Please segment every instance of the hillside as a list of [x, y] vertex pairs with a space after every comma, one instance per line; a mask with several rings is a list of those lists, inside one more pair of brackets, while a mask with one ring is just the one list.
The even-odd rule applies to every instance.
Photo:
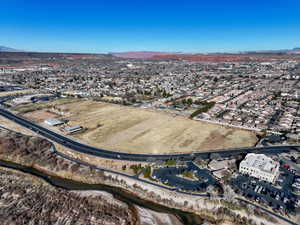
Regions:
[[167, 55], [171, 53], [164, 52], [146, 51], [143, 51], [139, 52], [127, 52], [117, 53], [113, 53], [111, 54], [117, 57], [124, 58], [134, 58], [147, 59], [151, 58], [155, 56], [163, 55]]
[[4, 46], [0, 46], [0, 52], [16, 52], [21, 51], [13, 48], [12, 48]]

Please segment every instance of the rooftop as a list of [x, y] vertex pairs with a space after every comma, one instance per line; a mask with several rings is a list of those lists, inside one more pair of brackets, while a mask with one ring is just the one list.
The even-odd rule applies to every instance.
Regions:
[[241, 166], [245, 166], [254, 168], [262, 170], [265, 172], [270, 173], [272, 173], [276, 167], [277, 168], [279, 166], [277, 162], [263, 154], [261, 154], [249, 153], [241, 163]]
[[64, 122], [55, 118], [50, 118], [44, 121], [44, 122], [49, 125], [54, 126], [59, 125], [64, 123]]

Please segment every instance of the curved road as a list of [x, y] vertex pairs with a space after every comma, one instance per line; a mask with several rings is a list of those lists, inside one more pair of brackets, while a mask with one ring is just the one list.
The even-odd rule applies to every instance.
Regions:
[[166, 160], [172, 158], [182, 161], [188, 161], [192, 160], [196, 157], [200, 157], [205, 158], [209, 157], [211, 153], [218, 153], [224, 156], [235, 154], [252, 152], [269, 153], [287, 152], [293, 149], [297, 149], [299, 146], [271, 146], [255, 148], [245, 148], [235, 149], [221, 150], [210, 152], [201, 152], [186, 154], [183, 153], [179, 154], [135, 154], [116, 152], [94, 147], [84, 144], [77, 142], [62, 135], [54, 132], [46, 128], [28, 120], [22, 117], [16, 115], [4, 109], [0, 109], [0, 115], [26, 128], [30, 129], [34, 132], [40, 135], [66, 147], [79, 152], [105, 158], [121, 160], [138, 161], [145, 161]]
[[[70, 148], [75, 151], [81, 152], [92, 155], [106, 158], [122, 160], [139, 161], [143, 161], [164, 160], [172, 158], [183, 161], [189, 161], [195, 157], [199, 156], [202, 157], [208, 157], [212, 153], [218, 153], [223, 155], [231, 155], [235, 153], [246, 153], [253, 152], [268, 153], [272, 153], [287, 152], [291, 150], [298, 150], [299, 146], [273, 146], [254, 148], [245, 148], [235, 149], [221, 150], [210, 152], [201, 152], [189, 154], [169, 154], [163, 155], [141, 154], [137, 154], [121, 153], [97, 148], [80, 143], [72, 140], [62, 135], [56, 133], [46, 128], [14, 114], [6, 110], [0, 108], [0, 115], [26, 128], [30, 129], [36, 133], [66, 147]], [[139, 178], [131, 176], [118, 172], [96, 167], [95, 169], [111, 172], [138, 180], [145, 183], [149, 184], [172, 191], [175, 191], [184, 194], [188, 194], [200, 197], [208, 197], [208, 194], [201, 194], [181, 192], [175, 188], [169, 188], [162, 185], [153, 183]], [[237, 198], [237, 200], [245, 202], [254, 206], [278, 218], [279, 218], [292, 225], [297, 225], [293, 222], [284, 217], [274, 213], [262, 207], [252, 203], [243, 199]], [[69, 157], [59, 152], [58, 153], [54, 147], [53, 151], [57, 154], [66, 159], [72, 161], [90, 166], [89, 164]]]

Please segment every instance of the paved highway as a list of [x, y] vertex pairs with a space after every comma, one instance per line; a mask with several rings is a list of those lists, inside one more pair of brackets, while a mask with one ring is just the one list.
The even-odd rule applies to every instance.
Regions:
[[[189, 161], [195, 158], [195, 157], [208, 158], [212, 152], [200, 152], [188, 154], [163, 154], [159, 155], [155, 154], [137, 154], [123, 153], [115, 151], [111, 151], [99, 148], [94, 147], [84, 144], [77, 142], [62, 135], [54, 132], [46, 128], [28, 120], [22, 117], [16, 115], [4, 109], [0, 109], [0, 115], [24, 127], [29, 129], [38, 134], [50, 140], [62, 145], [75, 151], [105, 158], [121, 160], [138, 161], [147, 161], [164, 160], [172, 158], [182, 161]], [[213, 151], [213, 153], [218, 153], [224, 156], [228, 156], [233, 154], [253, 152], [268, 153], [273, 153], [286, 152], [293, 149], [297, 149], [299, 146], [265, 146], [267, 147], [251, 148], [247, 148], [233, 149]]]
[[[141, 154], [137, 154], [121, 153], [97, 148], [80, 143], [79, 143], [54, 132], [44, 127], [27, 120], [8, 111], [0, 108], [0, 115], [22, 126], [32, 130], [38, 134], [55, 142], [79, 152], [112, 159], [124, 160], [137, 161], [143, 161], [164, 160], [168, 159], [173, 158], [184, 161], [189, 161], [195, 157], [199, 156], [204, 158], [209, 156], [212, 152], [203, 152], [188, 154], [169, 154], [163, 155]], [[222, 150], [214, 151], [214, 153], [218, 153], [222, 155], [222, 156], [231, 155], [235, 153], [262, 152], [260, 153], [273, 153], [286, 152], [292, 150], [298, 150], [299, 146], [269, 146], [267, 147], [251, 148]], [[95, 169], [111, 172], [116, 174], [121, 175], [138, 180], [142, 182], [173, 191], [184, 194], [188, 194], [200, 197], [208, 197], [207, 194], [181, 192], [175, 188], [169, 188], [162, 185], [153, 183], [149, 181], [143, 180], [137, 177], [127, 175], [119, 172], [106, 170], [106, 169], [96, 167]], [[243, 199], [237, 198], [239, 201], [243, 201], [269, 213], [278, 218], [279, 218], [292, 225], [296, 225], [297, 224], [291, 221], [264, 208]], [[77, 160], [58, 152], [54, 149], [55, 153], [66, 159], [82, 164], [89, 166], [92, 166], [87, 163]]]

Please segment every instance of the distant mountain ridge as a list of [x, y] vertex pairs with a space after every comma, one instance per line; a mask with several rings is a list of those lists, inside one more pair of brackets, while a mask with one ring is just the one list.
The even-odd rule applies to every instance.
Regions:
[[[117, 52], [109, 52], [108, 54], [116, 57], [125, 58], [131, 58], [144, 59], [157, 58], [158, 56], [177, 55], [196, 55], [200, 54], [205, 55], [212, 55], [219, 54], [217, 55], [228, 54], [274, 54], [279, 55], [277, 54], [283, 55], [281, 54], [288, 55], [300, 55], [300, 47], [295, 47], [291, 49], [269, 50], [255, 50], [251, 51], [227, 52], [213, 52], [207, 53], [209, 52], [203, 53], [204, 52], [195, 53], [171, 52], [149, 51], [139, 51]], [[14, 52], [19, 53], [26, 52], [30, 53], [35, 51], [27, 51], [16, 49], [9, 47], [1, 45], [0, 46], [0, 52]], [[39, 52], [40, 54], [47, 53], [49, 52]], [[62, 52], [59, 54], [68, 54], [67, 52], [63, 53]], [[76, 53], [79, 54], [90, 54], [88, 53]]]
[[190, 53], [174, 52], [144, 51], [138, 51], [120, 52], [110, 53], [114, 56], [122, 58], [138, 58], [142, 59], [157, 58], [167, 58], [167, 56], [175, 56], [176, 54], [176, 58], [186, 55], [200, 55], [198, 54], [205, 55], [212, 55], [219, 54], [217, 55], [230, 54], [240, 54], [244, 55], [251, 54], [264, 54], [285, 55], [299, 55], [300, 53], [300, 47], [296, 47], [292, 49], [272, 50], [266, 50], [246, 51], [242, 51], [234, 53], [222, 52], [224, 53]]
[[153, 58], [154, 56], [163, 55], [168, 55], [172, 53], [168, 52], [164, 52], [148, 51], [133, 51], [131, 52], [126, 52], [110, 53], [114, 56], [124, 58], [137, 58], [144, 59]]
[[19, 50], [12, 48], [4, 46], [0, 46], [0, 52], [21, 52], [21, 50]]
[[296, 55], [300, 54], [300, 47], [296, 47], [292, 49], [270, 50], [263, 50], [251, 51], [247, 51], [241, 52], [239, 53], [246, 54], [283, 54], [292, 55]]

